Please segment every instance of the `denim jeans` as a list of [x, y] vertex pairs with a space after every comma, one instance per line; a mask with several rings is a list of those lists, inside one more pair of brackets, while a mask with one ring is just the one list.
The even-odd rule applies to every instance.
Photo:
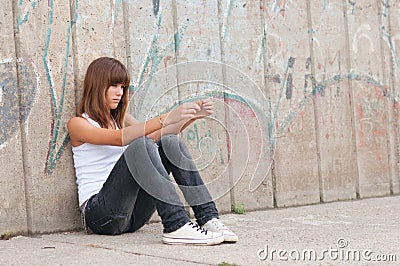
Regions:
[[178, 229], [190, 220], [188, 214], [180, 200], [175, 188], [169, 177], [170, 172], [181, 189], [185, 199], [193, 209], [198, 224], [202, 225], [211, 219], [218, 216], [218, 212], [212, 199], [197, 170], [186, 146], [176, 135], [165, 135], [156, 143], [145, 136], [132, 141], [114, 167], [99, 193], [90, 198], [84, 211], [87, 226], [95, 233], [112, 235], [135, 231], [142, 227], [151, 217], [156, 209], [161, 218], [165, 234]]

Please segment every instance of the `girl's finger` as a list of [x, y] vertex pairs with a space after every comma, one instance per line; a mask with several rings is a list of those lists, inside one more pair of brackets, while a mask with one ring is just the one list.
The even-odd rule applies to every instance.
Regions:
[[197, 110], [192, 108], [190, 109], [185, 109], [183, 112], [183, 114], [194, 114], [198, 111]]
[[207, 100], [203, 101], [203, 106], [208, 105], [213, 105], [213, 101], [209, 100], [205, 101]]
[[191, 103], [192, 105], [191, 104], [192, 108], [194, 108], [196, 110], [200, 110], [201, 108], [201, 104], [200, 104], [197, 102], [193, 102]]
[[192, 114], [186, 114], [181, 117], [184, 119], [190, 119], [194, 117], [196, 115]]

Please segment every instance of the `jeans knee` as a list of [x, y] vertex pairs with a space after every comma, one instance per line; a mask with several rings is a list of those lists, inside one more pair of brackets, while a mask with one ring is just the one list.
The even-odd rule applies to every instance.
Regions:
[[150, 138], [146, 136], [141, 136], [143, 137], [139, 137], [133, 140], [129, 145], [130, 147], [130, 145], [134, 145], [143, 144], [143, 143], [147, 146], [151, 144], [154, 144], [154, 141]]
[[183, 142], [181, 138], [174, 134], [169, 134], [161, 137], [160, 142], [163, 147], [169, 147], [169, 148], [173, 147], [181, 149], [186, 147], [185, 143]]
[[174, 142], [179, 142], [181, 141], [179, 137], [177, 135], [173, 134], [166, 134], [168, 135], [164, 135], [161, 137], [161, 141]]
[[127, 152], [130, 154], [138, 154], [137, 151], [143, 152], [145, 150], [152, 149], [150, 148], [155, 147], [155, 144], [153, 140], [145, 136], [143, 136], [135, 139], [130, 143], [125, 151], [126, 152]]

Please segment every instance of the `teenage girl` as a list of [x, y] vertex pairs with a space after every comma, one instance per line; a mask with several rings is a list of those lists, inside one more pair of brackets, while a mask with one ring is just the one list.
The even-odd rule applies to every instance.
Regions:
[[[184, 103], [169, 112], [143, 122], [138, 121], [126, 112], [129, 100], [128, 89], [130, 78], [127, 68], [118, 60], [107, 57], [102, 57], [95, 60], [89, 65], [84, 79], [83, 96], [77, 108], [77, 116], [71, 119], [67, 125], [71, 141], [77, 181], [80, 208], [85, 229], [95, 233], [112, 235], [135, 231], [142, 227], [151, 217], [156, 209], [163, 223], [163, 244], [178, 244], [212, 245], [224, 242], [236, 242], [239, 238], [221, 222], [215, 205], [195, 166], [187, 148], [177, 135], [193, 121], [213, 114], [213, 102], [209, 99], [201, 101]], [[170, 172], [181, 189], [186, 200], [192, 208], [196, 219], [196, 223], [191, 221], [179, 198], [174, 185], [169, 178]]]

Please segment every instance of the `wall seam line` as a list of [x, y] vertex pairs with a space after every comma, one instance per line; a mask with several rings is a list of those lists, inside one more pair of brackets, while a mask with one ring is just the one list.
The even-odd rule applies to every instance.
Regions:
[[[388, 11], [387, 16], [387, 24], [383, 25], [383, 21], [382, 17], [384, 15], [380, 0], [376, 0], [378, 7], [379, 13], [378, 11], [379, 17], [378, 19], [380, 28], [379, 27], [380, 37], [380, 52], [382, 60], [381, 65], [382, 72], [383, 76], [383, 84], [387, 84], [387, 87], [382, 92], [389, 96], [387, 104], [385, 101], [385, 106], [387, 117], [385, 121], [385, 125], [387, 132], [386, 138], [387, 144], [388, 157], [389, 169], [389, 192], [392, 196], [394, 193], [394, 182], [396, 170], [395, 162], [397, 161], [396, 151], [398, 151], [398, 144], [395, 137], [391, 136], [391, 128], [390, 121], [394, 120], [394, 127], [396, 128], [397, 123], [394, 114], [393, 108], [395, 108], [394, 103], [392, 106], [390, 98], [394, 97], [395, 93], [392, 93], [393, 84], [389, 79], [386, 74], [385, 68], [386, 56], [383, 43], [384, 42], [383, 29], [387, 26], [387, 30], [389, 35], [391, 36], [390, 31], [390, 18], [389, 5], [387, 8]], [[391, 73], [393, 64], [391, 64], [389, 69], [390, 73]], [[392, 132], [396, 135], [396, 129]], [[382, 2], [383, 6], [386, 4]], [[392, 58], [390, 61], [392, 62]]]
[[[322, 173], [321, 167], [320, 138], [319, 128], [318, 117], [320, 113], [318, 105], [316, 99], [318, 92], [317, 92], [312, 99], [314, 115], [314, 119], [315, 141], [316, 148], [317, 166], [317, 170], [319, 186], [319, 194], [320, 202], [324, 202], [324, 195]], [[311, 68], [312, 84], [313, 92], [316, 88], [315, 67], [315, 61], [313, 39], [313, 30], [311, 10], [311, 5], [310, 0], [306, 0], [307, 10], [307, 22], [308, 26], [309, 44], [309, 49], [311, 61]]]
[[[357, 136], [356, 131], [356, 118], [354, 102], [353, 83], [351, 79], [349, 79], [349, 103], [351, 119], [352, 135], [353, 152], [355, 160], [356, 171], [356, 175], [354, 179], [356, 191], [356, 198], [359, 199], [360, 197], [360, 190], [359, 186], [360, 182], [359, 166], [358, 159]], [[343, 14], [345, 21], [345, 25], [344, 23], [345, 28], [346, 48], [347, 53], [346, 60], [346, 66], [349, 71], [349, 76], [352, 70], [351, 65], [351, 61], [350, 44], [349, 25], [347, 13], [347, 5], [346, 0], [342, 0], [343, 6]]]
[[[21, 139], [21, 150], [22, 164], [24, 184], [25, 202], [26, 224], [26, 229], [28, 234], [32, 234], [32, 220], [31, 199], [29, 193], [29, 188], [33, 186], [31, 186], [31, 182], [26, 175], [27, 171], [27, 164], [26, 148], [27, 144], [25, 136], [26, 136], [26, 131], [24, 122], [22, 118], [21, 112], [19, 112], [20, 137]], [[14, 44], [15, 53], [16, 61], [15, 65], [16, 67], [17, 85], [18, 93], [18, 103], [19, 111], [21, 108], [22, 100], [20, 78], [19, 60], [20, 56], [20, 50], [19, 29], [17, 21], [18, 13], [19, 8], [16, 1], [12, 1], [13, 18]]]
[[[227, 105], [225, 95], [224, 93], [224, 123], [226, 125], [227, 131], [226, 133], [228, 165], [227, 169], [228, 169], [229, 196], [230, 200], [230, 209], [233, 210], [233, 206], [237, 203], [236, 202], [234, 187], [234, 183], [232, 178], [233, 172], [231, 161], [231, 148], [232, 150], [231, 139], [229, 133], [231, 126], [229, 122], [229, 116], [230, 112], [226, 105]], [[221, 72], [222, 70], [222, 81], [224, 88], [227, 83], [226, 72], [226, 62], [224, 45], [224, 41], [221, 34], [223, 33], [222, 30], [223, 17], [222, 14], [222, 5], [221, 0], [217, 0], [218, 16], [219, 16], [218, 21], [219, 21], [218, 25], [220, 52], [222, 67]], [[225, 25], [226, 28], [229, 25]]]

